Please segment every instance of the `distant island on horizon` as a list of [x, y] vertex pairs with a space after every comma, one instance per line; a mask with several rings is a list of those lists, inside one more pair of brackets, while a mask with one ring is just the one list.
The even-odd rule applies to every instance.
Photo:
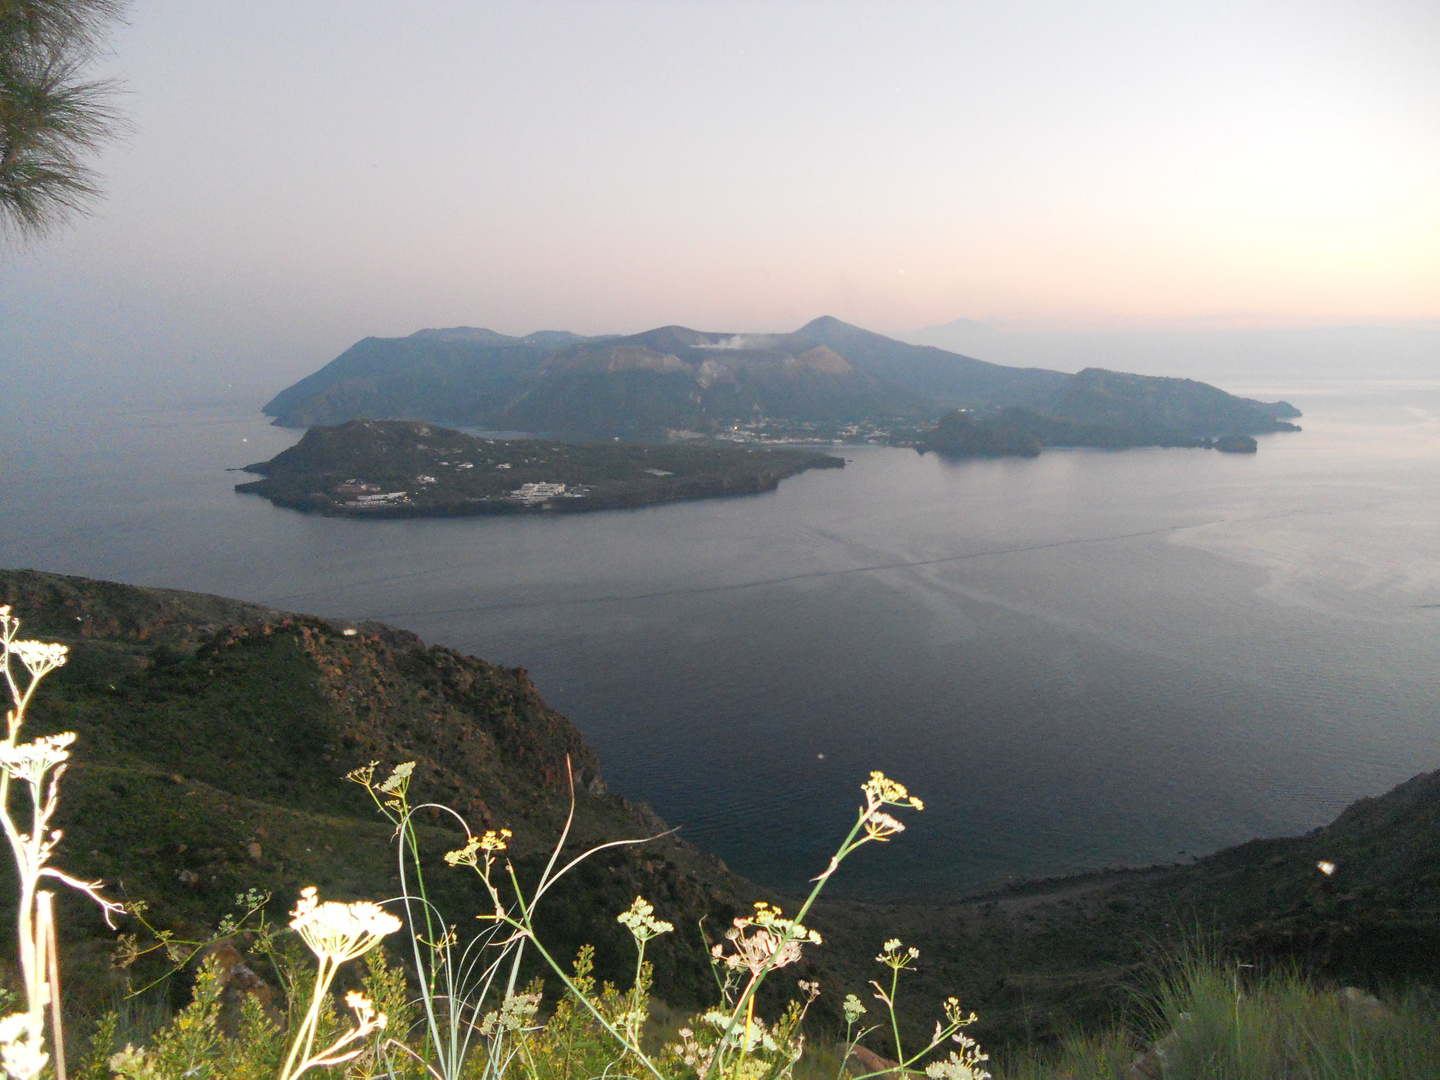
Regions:
[[844, 468], [842, 457], [793, 449], [762, 449], [710, 443], [680, 442], [651, 446], [627, 442], [567, 443], [550, 440], [485, 438], [418, 421], [357, 419], [338, 426], [313, 426], [296, 445], [265, 461], [244, 468], [263, 479], [236, 485], [236, 491], [264, 496], [279, 506], [333, 516], [372, 518], [459, 516], [636, 508], [666, 502], [753, 494], [776, 489], [781, 479], [810, 469]]
[[364, 338], [322, 368], [277, 394], [262, 409], [279, 426], [337, 425], [359, 418], [391, 418], [542, 435], [565, 440], [661, 440], [698, 435], [738, 442], [863, 442], [910, 446], [958, 457], [1036, 454], [1044, 446], [1194, 446], [1252, 453], [1254, 434], [1297, 430], [1293, 405], [1238, 397], [1199, 381], [1086, 369], [1076, 374], [994, 364], [934, 347], [909, 345], [826, 316], [788, 334], [712, 333], [672, 325], [634, 335], [590, 337], [555, 330], [514, 337], [479, 328], [424, 329], [403, 338]]

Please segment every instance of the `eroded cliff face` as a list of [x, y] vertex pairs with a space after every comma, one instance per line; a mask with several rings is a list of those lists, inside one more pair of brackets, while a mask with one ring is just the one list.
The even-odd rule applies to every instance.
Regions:
[[604, 792], [598, 758], [572, 723], [547, 706], [523, 669], [501, 667], [371, 626], [341, 629], [318, 619], [294, 617], [273, 622], [222, 629], [196, 653], [196, 661], [212, 671], [234, 662], [231, 654], [254, 650], [258, 664], [267, 649], [295, 647], [313, 665], [315, 688], [322, 703], [307, 745], [338, 776], [375, 761], [387, 768], [402, 761], [416, 761], [415, 784], [428, 801], [441, 802], [460, 812], [474, 828], [507, 828], [512, 817], [535, 818], [540, 827], [559, 824], [551, 819], [568, 797], [567, 761], [578, 787], [591, 795]]

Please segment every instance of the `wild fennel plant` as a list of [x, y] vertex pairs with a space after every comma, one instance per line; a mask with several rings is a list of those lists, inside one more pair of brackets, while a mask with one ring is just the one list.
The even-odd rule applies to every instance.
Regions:
[[[822, 943], [820, 935], [802, 922], [843, 860], [868, 842], [885, 842], [906, 828], [886, 807], [923, 810], [923, 803], [901, 784], [876, 771], [861, 786], [865, 800], [852, 827], [822, 873], [813, 880], [813, 887], [794, 919], [785, 918], [779, 909], [759, 902], [753, 915], [737, 918], [726, 934], [729, 950], [723, 942], [713, 946], [712, 957], [728, 1013], [711, 1011], [681, 1033], [680, 1059], [699, 1074], [701, 1080], [757, 1080], [788, 1075], [804, 1048], [794, 1032], [818, 990], [801, 983], [808, 1000], [794, 1004], [778, 1026], [785, 1038], [766, 1037], [753, 1014], [754, 996], [770, 972], [798, 961], [805, 945]], [[980, 1066], [986, 1058], [961, 1029], [977, 1018], [963, 1013], [955, 997], [945, 1002], [945, 1020], [937, 1023], [933, 1037], [923, 1049], [906, 1056], [900, 1042], [895, 1007], [899, 972], [919, 955], [915, 949], [899, 953], [901, 943], [893, 939], [876, 959], [893, 969], [889, 990], [874, 982], [875, 996], [887, 1007], [901, 1069], [906, 1070], [950, 1040], [960, 1045], [949, 1060], [929, 1066], [931, 1076], [948, 1080], [984, 1080], [989, 1076]], [[758, 1073], [746, 1063], [751, 1054], [766, 1050], [779, 1054], [780, 1062]], [[859, 1000], [850, 995], [844, 1011], [851, 1028], [864, 1010], [853, 1011]], [[847, 1045], [847, 1056], [864, 1032]]]
[[[59, 980], [58, 941], [54, 919], [53, 894], [39, 887], [44, 879], [60, 882], [88, 896], [98, 904], [108, 923], [123, 907], [101, 895], [102, 882], [80, 880], [48, 864], [63, 832], [50, 826], [59, 802], [59, 785], [76, 735], [72, 732], [42, 737], [23, 743], [19, 741], [29, 705], [43, 677], [66, 663], [69, 651], [62, 645], [17, 638], [21, 623], [8, 606], [0, 606], [0, 645], [3, 649], [3, 673], [10, 699], [4, 741], [0, 743], [0, 822], [14, 858], [19, 889], [17, 925], [19, 963], [24, 984], [26, 1009], [0, 1018], [0, 1065], [11, 1080], [32, 1080], [52, 1061], [56, 1080], [66, 1080]], [[25, 806], [12, 807], [12, 787], [24, 790], [28, 804], [28, 820]], [[51, 1017], [52, 1051], [45, 1049], [44, 1031], [47, 1006]]]
[[294, 1080], [311, 1068], [343, 1063], [363, 1052], [366, 1037], [385, 1028], [387, 1016], [375, 1010], [372, 1000], [353, 990], [346, 995], [346, 1003], [356, 1014], [358, 1024], [320, 1052], [314, 1049], [318, 1019], [332, 980], [341, 965], [367, 954], [384, 937], [402, 928], [400, 920], [371, 902], [340, 903], [319, 901], [314, 886], [303, 891], [290, 924], [315, 954], [319, 965], [309, 1007], [298, 1031], [292, 1035], [292, 1046], [279, 1080]]
[[[541, 943], [534, 926], [536, 906], [557, 881], [585, 860], [607, 849], [645, 843], [645, 838], [614, 841], [591, 848], [559, 867], [560, 857], [572, 827], [576, 808], [573, 774], [568, 756], [566, 764], [570, 782], [570, 806], [566, 821], [536, 885], [527, 897], [507, 859], [502, 880], [495, 864], [512, 836], [508, 830], [487, 830], [477, 835], [453, 808], [431, 803], [412, 805], [408, 797], [414, 762], [398, 764], [384, 781], [375, 782], [375, 762], [346, 776], [369, 791], [379, 810], [396, 826], [397, 856], [403, 906], [410, 930], [411, 949], [418, 975], [427, 1042], [419, 1056], [437, 1080], [459, 1080], [479, 1040], [484, 1040], [484, 1078], [501, 1077], [516, 1048], [506, 1046], [522, 1028], [521, 1017], [526, 1005], [518, 985], [525, 946], [529, 944], [602, 1028], [633, 1055], [656, 1080], [664, 1080], [655, 1065], [574, 983], [570, 976]], [[468, 867], [478, 875], [492, 903], [492, 911], [477, 916], [485, 928], [462, 947], [457, 934], [428, 897], [414, 822], [417, 812], [433, 810], [451, 817], [464, 828], [467, 842], [444, 857], [450, 867]], [[495, 990], [502, 987], [499, 1008], [485, 1009]], [[414, 1056], [414, 1049], [389, 1039], [386, 1045]], [[502, 886], [507, 886], [511, 899], [502, 896]]]
[[[434, 804], [412, 805], [408, 798], [414, 763], [403, 763], [377, 783], [374, 763], [348, 777], [367, 788], [379, 809], [396, 825], [403, 903], [407, 911], [428, 1036], [423, 1056], [428, 1071], [440, 1080], [458, 1080], [480, 1038], [486, 1064], [478, 1075], [497, 1080], [523, 1052], [523, 1039], [538, 1004], [518, 986], [523, 948], [531, 947], [569, 991], [569, 995], [616, 1044], [621, 1059], [657, 1080], [666, 1076], [660, 1063], [640, 1047], [641, 993], [646, 942], [674, 927], [654, 917], [652, 907], [640, 896], [618, 920], [630, 930], [637, 946], [636, 981], [629, 1008], [607, 1014], [571, 977], [540, 940], [534, 925], [536, 905], [558, 880], [585, 859], [604, 849], [643, 841], [617, 841], [585, 851], [560, 867], [560, 856], [574, 820], [575, 800], [572, 775], [570, 814], [536, 886], [527, 896], [506, 853], [512, 836], [507, 830], [466, 831], [466, 843], [444, 857], [451, 867], [467, 867], [477, 875], [493, 907], [478, 916], [487, 929], [464, 947], [426, 895], [413, 816]], [[819, 986], [803, 984], [806, 1001], [794, 1003], [772, 1029], [754, 1015], [755, 994], [771, 972], [799, 961], [805, 946], [821, 944], [821, 936], [802, 921], [843, 860], [865, 843], [886, 841], [906, 828], [888, 808], [924, 809], [921, 800], [878, 771], [861, 786], [864, 799], [854, 825], [815, 882], [795, 919], [786, 918], [778, 908], [761, 902], [752, 914], [737, 919], [711, 953], [723, 1005], [698, 1016], [664, 1057], [707, 1080], [758, 1080], [788, 1076], [804, 1047], [797, 1029]], [[973, 1021], [952, 997], [946, 1004], [946, 1017], [924, 1049], [902, 1058], [907, 1068], [951, 1039], [962, 1046], [939, 1076], [980, 1080], [984, 1057], [960, 1029]], [[876, 987], [894, 1019], [894, 982], [888, 995]], [[465, 826], [463, 819], [447, 806], [434, 807]], [[499, 998], [498, 1008], [485, 1006], [493, 991]], [[414, 1054], [414, 1050], [387, 1039], [387, 1044]]]

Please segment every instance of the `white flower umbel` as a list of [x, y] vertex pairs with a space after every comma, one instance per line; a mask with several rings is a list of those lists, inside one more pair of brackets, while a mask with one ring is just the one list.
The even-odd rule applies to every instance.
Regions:
[[[990, 1073], [981, 1067], [989, 1059], [989, 1055], [981, 1051], [978, 1042], [957, 1029], [949, 1037], [962, 1048], [958, 1052], [952, 1050], [948, 1059], [930, 1063], [925, 1070], [927, 1076], [934, 1080], [992, 1080]], [[967, 1017], [960, 1017], [957, 1002], [952, 998], [947, 1001], [947, 1018], [964, 1025], [974, 1022], [978, 1018], [972, 1013]]]
[[400, 920], [372, 902], [341, 903], [332, 901], [319, 902], [317, 888], [312, 886], [304, 889], [292, 915], [291, 926], [321, 960], [337, 965], [366, 954], [384, 937], [399, 930], [402, 924]]
[[[952, 1052], [948, 1060], [932, 1063], [925, 1068], [929, 1080], [990, 1080], [990, 1074], [979, 1067], [989, 1056], [981, 1052], [976, 1042], [961, 1030], [979, 1020], [974, 1012], [966, 1012], [956, 997], [948, 997], [943, 1006], [944, 1022], [937, 1021], [930, 1042], [920, 1052], [907, 1057], [903, 1049], [896, 1011], [896, 1001], [900, 974], [909, 969], [920, 956], [918, 948], [904, 946], [898, 938], [885, 941], [875, 960], [892, 970], [888, 988], [872, 980], [873, 996], [885, 1006], [890, 1018], [899, 1074], [906, 1075], [911, 1066], [940, 1046], [948, 1039], [962, 1047], [959, 1053]], [[847, 1003], [847, 1019], [851, 1013]]]
[[735, 919], [725, 936], [735, 950], [727, 956], [722, 945], [715, 945], [711, 955], [732, 970], [747, 969], [753, 977], [769, 970], [796, 963], [801, 958], [803, 944], [822, 944], [820, 934], [795, 920], [783, 918], [781, 909], [762, 901], [755, 904], [755, 914]]
[[0, 744], [0, 768], [7, 770], [12, 777], [38, 787], [50, 769], [68, 760], [70, 756], [67, 748], [77, 739], [75, 733], [66, 732], [58, 735], [41, 737], [32, 742], [15, 745]]
[[538, 1013], [541, 997], [539, 993], [520, 993], [508, 995], [504, 1000], [500, 1010], [493, 1010], [485, 1015], [479, 1026], [480, 1033], [487, 1038], [502, 1032], [517, 1032], [527, 1030], [532, 1024]]
[[322, 1051], [313, 1050], [320, 1010], [339, 965], [367, 954], [386, 936], [402, 928], [401, 920], [372, 903], [363, 901], [354, 903], [320, 902], [315, 886], [304, 888], [289, 923], [318, 957], [318, 969], [311, 1004], [299, 1028], [279, 1080], [293, 1080], [312, 1068], [340, 1064], [353, 1058], [363, 1051], [363, 1039], [386, 1026], [386, 1014], [376, 1012], [370, 1000], [354, 991], [347, 995], [346, 1004], [356, 1013], [358, 1025]]

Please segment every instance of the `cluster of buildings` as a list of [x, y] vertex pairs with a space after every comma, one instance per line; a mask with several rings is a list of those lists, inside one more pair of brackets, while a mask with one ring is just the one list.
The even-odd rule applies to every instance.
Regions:
[[855, 423], [844, 423], [833, 421], [804, 421], [781, 418], [759, 417], [751, 421], [735, 423], [716, 433], [715, 439], [743, 444], [786, 445], [828, 443], [849, 444], [895, 444], [894, 434], [890, 428], [880, 426], [872, 420]]
[[398, 491], [385, 493], [360, 495], [346, 504], [361, 507], [372, 506], [383, 506], [408, 501], [408, 491]]
[[524, 503], [536, 503], [546, 501], [566, 494], [567, 486], [563, 484], [540, 482], [528, 482], [513, 490], [510, 497]]
[[343, 505], [362, 508], [386, 506], [408, 501], [408, 492], [404, 491], [385, 492], [379, 485], [356, 478], [352, 478], [334, 488], [333, 493], [337, 496], [352, 496]]

